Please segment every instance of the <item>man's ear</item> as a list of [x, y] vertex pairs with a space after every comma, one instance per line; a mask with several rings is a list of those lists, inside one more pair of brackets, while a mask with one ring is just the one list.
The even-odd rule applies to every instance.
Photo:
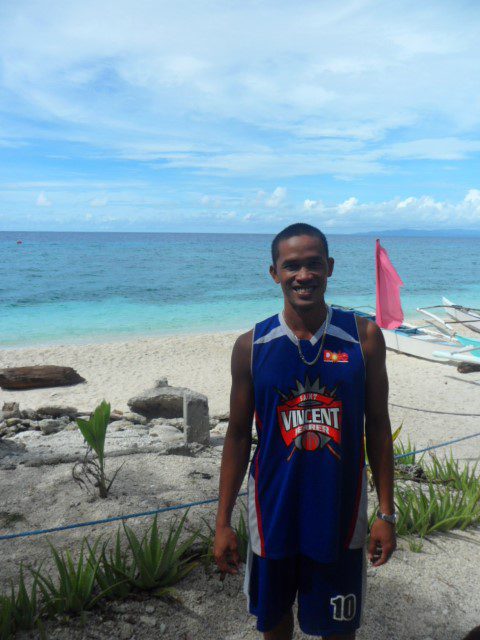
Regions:
[[328, 260], [328, 277], [330, 277], [332, 275], [334, 267], [334, 259], [331, 257], [329, 257]]
[[270, 274], [274, 281], [275, 281], [278, 285], [280, 281], [276, 272], [276, 269], [274, 265], [271, 265], [269, 269]]

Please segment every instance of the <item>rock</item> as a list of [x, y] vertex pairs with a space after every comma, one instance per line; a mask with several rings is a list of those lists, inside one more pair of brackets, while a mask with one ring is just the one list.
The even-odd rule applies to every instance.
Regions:
[[204, 446], [198, 443], [194, 443], [188, 444], [183, 443], [181, 444], [169, 444], [166, 448], [164, 454], [167, 455], [178, 455], [190, 457], [194, 457], [203, 450]]
[[169, 387], [156, 387], [146, 391], [143, 394], [130, 399], [127, 403], [131, 410], [136, 413], [139, 413], [149, 419], [162, 417], [167, 418], [179, 418], [183, 417], [183, 401], [184, 395], [187, 390], [185, 388]]
[[70, 386], [86, 381], [73, 368], [53, 365], [36, 366], [5, 368], [0, 370], [0, 387], [13, 390], [20, 389], [29, 389], [62, 386]]
[[19, 403], [17, 402], [4, 402], [2, 409], [2, 412], [13, 414], [9, 417], [18, 417], [19, 415]]
[[224, 413], [213, 415], [212, 418], [218, 420], [216, 421], [221, 422], [228, 421], [230, 417], [229, 411]]
[[459, 363], [457, 367], [457, 371], [461, 373], [469, 373], [476, 372], [480, 371], [480, 364], [472, 363], [463, 362]]
[[37, 409], [37, 414], [40, 416], [55, 418], [66, 416], [69, 418], [76, 418], [78, 414], [78, 410], [74, 407], [68, 406], [63, 407], [55, 405], [46, 405], [48, 406], [43, 406]]
[[133, 636], [135, 629], [135, 627], [131, 624], [127, 622], [124, 622], [121, 626], [119, 636], [121, 640], [128, 640]]
[[131, 429], [135, 426], [129, 421], [124, 419], [116, 421], [111, 425], [112, 430], [115, 431], [124, 431], [127, 429]]
[[123, 420], [130, 421], [128, 422], [144, 425], [148, 424], [147, 423], [147, 418], [142, 415], [138, 413], [128, 412], [127, 412], [122, 415]]
[[110, 417], [110, 422], [121, 420], [123, 419], [123, 412], [116, 410], [115, 410], [111, 412]]
[[36, 411], [32, 409], [28, 408], [21, 411], [20, 412], [21, 416], [23, 419], [32, 420], [36, 420], [38, 417]]
[[181, 432], [173, 426], [166, 424], [155, 425], [149, 432], [150, 437], [158, 437], [160, 441], [167, 443], [172, 442], [179, 442], [183, 441], [183, 438]]
[[20, 418], [16, 418], [12, 417], [5, 420], [6, 425], [7, 427], [11, 427], [21, 423], [21, 422]]
[[168, 423], [169, 425], [174, 427], [183, 433], [184, 429], [184, 420], [182, 416], [182, 418], [178, 418], [170, 419]]
[[145, 607], [145, 611], [147, 614], [151, 614], [155, 613], [156, 608], [152, 605], [146, 605]]
[[168, 382], [166, 377], [162, 377], [155, 382], [155, 386], [156, 388], [169, 387]]
[[191, 443], [196, 442], [201, 444], [208, 445], [210, 441], [210, 427], [208, 409], [208, 398], [202, 394], [189, 391], [184, 396], [184, 411], [183, 409], [185, 443]]
[[143, 615], [139, 617], [139, 621], [143, 624], [152, 628], [156, 626], [157, 621], [155, 617]]
[[40, 421], [39, 421], [38, 425], [44, 436], [45, 435], [50, 435], [58, 432], [64, 427], [64, 423], [57, 420], [51, 419], [45, 419]]

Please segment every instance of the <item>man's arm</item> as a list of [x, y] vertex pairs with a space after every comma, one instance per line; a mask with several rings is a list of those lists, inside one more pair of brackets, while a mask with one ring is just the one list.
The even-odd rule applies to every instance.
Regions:
[[230, 414], [229, 423], [224, 443], [220, 475], [219, 496], [214, 547], [214, 558], [219, 568], [222, 573], [237, 573], [240, 560], [238, 552], [238, 543], [237, 538], [231, 526], [231, 515], [248, 466], [251, 446], [251, 433], [254, 409], [254, 394], [251, 373], [251, 353], [253, 332], [249, 331], [238, 338], [233, 348], [231, 365], [232, 381], [230, 400]]
[[[388, 410], [388, 379], [386, 367], [386, 349], [383, 335], [379, 327], [375, 323], [362, 318], [358, 318], [359, 331], [366, 362], [365, 428], [368, 459], [372, 472], [379, 500], [379, 510], [384, 513], [390, 515], [394, 513], [393, 488], [393, 449], [390, 420]], [[395, 526], [377, 518], [372, 526], [370, 534], [369, 557], [375, 567], [386, 563], [396, 547]]]

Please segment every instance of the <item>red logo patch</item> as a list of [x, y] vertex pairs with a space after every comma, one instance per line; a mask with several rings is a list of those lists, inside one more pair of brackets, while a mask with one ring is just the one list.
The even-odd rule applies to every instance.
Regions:
[[339, 351], [340, 352], [335, 352], [328, 350], [324, 350], [324, 362], [339, 363], [349, 363], [349, 358], [347, 353]]

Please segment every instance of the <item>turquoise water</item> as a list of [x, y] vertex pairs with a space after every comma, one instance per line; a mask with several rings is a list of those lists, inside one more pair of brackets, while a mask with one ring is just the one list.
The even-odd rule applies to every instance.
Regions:
[[[257, 321], [278, 311], [282, 307], [281, 291], [268, 274], [271, 235], [208, 234], [80, 233], [1, 232], [0, 237], [0, 296], [2, 307], [0, 318], [0, 347], [13, 347], [64, 342], [103, 341], [134, 336], [224, 331], [250, 328]], [[382, 242], [405, 284], [401, 295], [405, 316], [414, 319], [416, 307], [439, 304], [443, 295], [468, 306], [480, 306], [480, 238], [423, 238], [389, 237]], [[375, 306], [374, 238], [342, 235], [329, 237], [330, 251], [336, 261], [327, 296], [327, 301], [347, 306]]]

